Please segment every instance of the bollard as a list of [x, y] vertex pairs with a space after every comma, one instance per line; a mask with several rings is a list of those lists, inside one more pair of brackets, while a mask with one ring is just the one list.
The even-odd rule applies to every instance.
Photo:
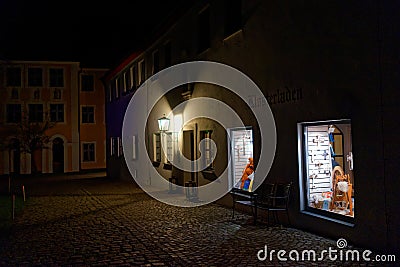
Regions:
[[8, 181], [8, 192], [11, 193], [11, 177], [9, 174]]
[[25, 189], [24, 185], [22, 185], [23, 201], [25, 202], [26, 200]]
[[12, 220], [14, 220], [15, 216], [15, 194], [13, 194], [12, 197]]

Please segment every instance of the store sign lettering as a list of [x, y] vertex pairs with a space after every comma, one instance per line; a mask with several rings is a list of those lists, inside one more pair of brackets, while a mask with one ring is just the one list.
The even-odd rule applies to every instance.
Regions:
[[267, 93], [265, 98], [261, 97], [252, 96], [248, 96], [248, 105], [252, 108], [256, 108], [265, 106], [268, 102], [269, 105], [274, 105], [278, 104], [291, 103], [301, 100], [302, 100], [303, 97], [302, 88], [290, 88], [286, 86], [284, 90], [277, 89], [275, 92], [271, 93]]

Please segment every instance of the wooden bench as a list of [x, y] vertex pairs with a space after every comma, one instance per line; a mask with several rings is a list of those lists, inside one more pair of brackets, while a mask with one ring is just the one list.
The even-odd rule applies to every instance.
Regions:
[[235, 188], [232, 189], [230, 193], [231, 193], [233, 199], [232, 212], [232, 219], [235, 215], [236, 204], [246, 205], [251, 207], [253, 218], [253, 223], [256, 224], [258, 216], [258, 209], [266, 210], [268, 212], [267, 217], [267, 223], [270, 224], [270, 215], [273, 214], [275, 221], [279, 223], [277, 212], [285, 212], [288, 218], [289, 223], [290, 225], [290, 221], [288, 211], [288, 206], [291, 187], [293, 183], [268, 183], [264, 184], [254, 192], [250, 192]]

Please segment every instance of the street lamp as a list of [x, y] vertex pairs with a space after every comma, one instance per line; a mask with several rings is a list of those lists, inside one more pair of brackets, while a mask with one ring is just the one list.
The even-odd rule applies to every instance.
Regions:
[[160, 132], [164, 132], [168, 131], [170, 123], [170, 119], [165, 116], [165, 113], [162, 118], [158, 119], [158, 124]]

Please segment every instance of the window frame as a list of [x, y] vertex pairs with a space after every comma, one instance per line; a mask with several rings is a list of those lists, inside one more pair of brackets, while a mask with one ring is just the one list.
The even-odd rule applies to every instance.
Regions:
[[[45, 106], [41, 103], [29, 103], [28, 106], [28, 119], [29, 123], [37, 123], [44, 122], [44, 110], [43, 106]], [[33, 120], [32, 115], [33, 115], [31, 111], [32, 111], [31, 108], [32, 107], [34, 106], [39, 107], [39, 106], [43, 107], [41, 108], [41, 112], [37, 110], [34, 110], [35, 118], [35, 120]], [[41, 120], [35, 117], [39, 114], [41, 114]]]
[[213, 150], [211, 145], [212, 139], [213, 141], [212, 136], [213, 130], [207, 129], [205, 130], [200, 130], [200, 143], [204, 138], [205, 140], [206, 141], [202, 144], [206, 147], [204, 147], [204, 151], [205, 155], [204, 155], [206, 162], [207, 167], [206, 170], [213, 169], [214, 169], [215, 159], [211, 161], [211, 157], [214, 151]]
[[[22, 105], [18, 103], [7, 103], [5, 106], [6, 110], [5, 111], [5, 120], [7, 124], [13, 124], [20, 123], [22, 120]], [[14, 107], [19, 106], [19, 112], [15, 112], [17, 111], [14, 109], [9, 113], [9, 107], [11, 107], [12, 106]], [[10, 121], [9, 118], [9, 114], [13, 114], [12, 115], [13, 118], [18, 117], [19, 119], [14, 120]], [[17, 115], [19, 116], [16, 116]]]
[[[96, 142], [92, 142], [88, 141], [89, 142], [82, 142], [82, 163], [95, 163], [96, 161]], [[90, 155], [90, 154], [88, 159], [85, 159], [86, 153], [88, 150], [88, 153], [91, 153], [92, 151], [93, 155], [93, 160]], [[85, 146], [91, 146], [89, 145], [93, 145], [93, 149], [91, 151], [89, 147], [87, 148], [89, 149], [85, 149]]]
[[[27, 87], [43, 87], [44, 83], [43, 78], [43, 69], [42, 67], [32, 66], [27, 68]], [[31, 79], [30, 70], [35, 70], [40, 70], [40, 84], [31, 84]], [[36, 81], [36, 79], [33, 80]]]
[[141, 85], [145, 82], [146, 78], [146, 68], [145, 59], [141, 59], [138, 63], [138, 82], [139, 86]]
[[[52, 67], [48, 69], [48, 83], [49, 87], [60, 88], [64, 88], [65, 86], [65, 69], [61, 67]], [[55, 75], [51, 73], [53, 71], [61, 71], [62, 75], [62, 85], [61, 83], [61, 79], [59, 76], [60, 73], [57, 73], [57, 75]], [[52, 80], [52, 79], [56, 79], [57, 80]], [[53, 83], [54, 81], [54, 85]]]
[[[83, 73], [82, 75], [81, 73], [81, 92], [95, 92], [95, 78], [94, 74]], [[92, 88], [86, 88], [84, 85], [84, 79], [88, 77], [91, 77]]]
[[130, 79], [131, 84], [130, 85], [129, 91], [133, 91], [136, 90], [137, 86], [136, 72], [137, 68], [135, 64], [134, 64], [129, 67]]
[[[49, 117], [51, 122], [62, 123], [66, 123], [66, 117], [65, 108], [65, 104], [63, 103], [59, 103], [59, 102], [57, 103], [49, 103]], [[62, 121], [56, 120], [52, 120], [52, 105], [54, 105], [61, 106], [62, 104]], [[58, 111], [57, 115], [59, 113]], [[57, 116], [58, 118], [58, 115]]]
[[153, 133], [153, 162], [161, 163], [162, 159], [161, 153], [162, 155], [161, 146], [161, 133], [159, 132], [155, 133]]
[[126, 94], [130, 91], [132, 82], [131, 83], [131, 79], [130, 68], [125, 71], [124, 70], [123, 76], [123, 80], [124, 84], [123, 89], [124, 94]]
[[[80, 110], [81, 112], [81, 124], [95, 124], [96, 122], [95, 116], [96, 112], [96, 107], [93, 105], [82, 105]], [[84, 113], [83, 109], [85, 108], [93, 108], [93, 121], [84, 121]], [[87, 113], [86, 111], [85, 113]]]
[[[7, 87], [11, 87], [22, 88], [23, 82], [22, 67], [20, 66], [8, 66], [6, 67], [5, 78], [5, 86]], [[13, 84], [9, 84], [9, 81], [12, 80], [14, 81], [14, 79], [9, 79], [9, 72], [7, 72], [11, 69], [19, 69], [19, 83]], [[15, 82], [17, 80], [16, 78]]]
[[[349, 119], [339, 119], [335, 120], [331, 120], [310, 122], [302, 122], [297, 124], [298, 146], [298, 153], [299, 175], [299, 184], [300, 208], [300, 212], [306, 214], [320, 218], [338, 223], [344, 224], [350, 226], [354, 226], [355, 219], [355, 215], [353, 216], [342, 215], [334, 212], [313, 207], [309, 206], [309, 179], [310, 179], [307, 175], [307, 164], [309, 155], [307, 150], [306, 154], [306, 144], [307, 140], [306, 135], [306, 128], [312, 126], [319, 126], [343, 124], [349, 124], [352, 128], [352, 121]], [[356, 176], [353, 169], [353, 176]], [[352, 138], [350, 139], [351, 143], [352, 143]], [[351, 196], [354, 198], [354, 195]]]

